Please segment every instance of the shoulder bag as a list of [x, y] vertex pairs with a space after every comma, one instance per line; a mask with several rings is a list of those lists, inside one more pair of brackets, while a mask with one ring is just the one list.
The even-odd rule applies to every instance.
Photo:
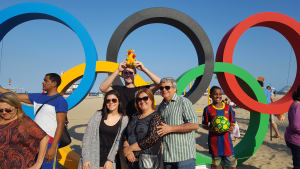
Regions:
[[[70, 144], [71, 142], [71, 138], [68, 132], [67, 127], [69, 122], [67, 118], [66, 117], [66, 121], [64, 127], [59, 143], [59, 148], [65, 147], [66, 146]], [[38, 109], [35, 114], [35, 117], [44, 105], [45, 104], [59, 97], [60, 96], [61, 96], [59, 93], [58, 95], [51, 98], [44, 102]]]

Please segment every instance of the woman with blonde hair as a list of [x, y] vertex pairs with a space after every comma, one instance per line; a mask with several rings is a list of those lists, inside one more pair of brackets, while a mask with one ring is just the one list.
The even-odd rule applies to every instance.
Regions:
[[23, 112], [22, 106], [19, 100], [15, 94], [7, 92], [0, 94], [0, 169], [26, 169], [24, 168], [35, 169], [40, 168], [43, 162], [46, 151], [49, 138], [45, 132], [32, 120]]
[[143, 169], [148, 168], [155, 169], [159, 168], [160, 160], [161, 138], [157, 133], [158, 129], [157, 127], [163, 122], [161, 115], [156, 111], [154, 103], [154, 97], [151, 89], [143, 88], [137, 91], [135, 99], [135, 106], [137, 110], [138, 114], [134, 115], [131, 119], [128, 125], [127, 130], [127, 140], [124, 145], [124, 154], [128, 161], [128, 165], [129, 169]]

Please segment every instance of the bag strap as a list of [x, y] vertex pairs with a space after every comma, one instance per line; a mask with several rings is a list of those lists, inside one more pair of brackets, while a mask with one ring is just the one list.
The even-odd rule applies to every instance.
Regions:
[[59, 94], [49, 99], [42, 104], [38, 109], [35, 114], [35, 118], [36, 116], [41, 109], [44, 105], [45, 104], [51, 101], [52, 100], [56, 99], [58, 97], [62, 95]]

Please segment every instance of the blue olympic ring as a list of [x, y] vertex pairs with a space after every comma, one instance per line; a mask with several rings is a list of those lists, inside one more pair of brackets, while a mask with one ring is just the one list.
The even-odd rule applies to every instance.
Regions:
[[[72, 30], [77, 35], [81, 42], [83, 46], [85, 54], [86, 64], [85, 70], [81, 82], [76, 90], [66, 99], [68, 103], [68, 109], [72, 108], [82, 101], [88, 93], [92, 87], [94, 83], [96, 75], [95, 69], [96, 69], [97, 54], [96, 49], [92, 40], [86, 29], [83, 26], [77, 19], [70, 14], [63, 10], [54, 6], [46, 4], [38, 3], [25, 3], [21, 4], [12, 6], [0, 11], [0, 42], [6, 34], [15, 27], [20, 24], [31, 20], [40, 19], [45, 19], [55, 21], [63, 24]], [[27, 115], [33, 118], [33, 108], [30, 106], [23, 105], [23, 108]]]

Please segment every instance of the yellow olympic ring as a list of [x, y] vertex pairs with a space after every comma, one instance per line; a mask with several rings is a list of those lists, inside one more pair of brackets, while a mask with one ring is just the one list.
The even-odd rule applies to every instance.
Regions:
[[[58, 89], [58, 92], [63, 93], [76, 81], [82, 77], [85, 69], [85, 63], [83, 63], [72, 68], [65, 72], [61, 75], [61, 80], [62, 80], [61, 84]], [[96, 73], [104, 73], [113, 72], [117, 69], [119, 64], [114, 62], [104, 61], [97, 61], [96, 64]], [[136, 75], [134, 82], [136, 86], [138, 86], [147, 85], [147, 81], [146, 83], [139, 75]]]

